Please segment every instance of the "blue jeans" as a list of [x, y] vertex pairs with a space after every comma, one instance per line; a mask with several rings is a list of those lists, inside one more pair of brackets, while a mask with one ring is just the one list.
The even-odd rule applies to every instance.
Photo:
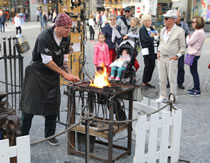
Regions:
[[194, 88], [195, 90], [199, 90], [200, 92], [200, 86], [199, 75], [197, 70], [198, 64], [198, 59], [201, 57], [199, 56], [195, 56], [192, 66], [190, 66], [190, 71], [192, 75], [194, 84]]
[[117, 71], [117, 76], [115, 77], [121, 77], [122, 71], [126, 69], [126, 67], [119, 67], [121, 68], [114, 66], [111, 68], [111, 76], [115, 76], [115, 72]]

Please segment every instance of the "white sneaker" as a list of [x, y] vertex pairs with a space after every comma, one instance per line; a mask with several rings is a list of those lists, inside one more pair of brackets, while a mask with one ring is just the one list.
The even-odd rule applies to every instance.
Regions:
[[168, 101], [164, 98], [158, 98], [156, 101], [156, 102], [161, 103], [167, 103]]

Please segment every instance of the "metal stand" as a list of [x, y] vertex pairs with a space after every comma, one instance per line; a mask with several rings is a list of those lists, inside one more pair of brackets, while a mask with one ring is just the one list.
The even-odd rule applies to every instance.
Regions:
[[[85, 120], [85, 128], [84, 125], [80, 125], [73, 128], [68, 134], [68, 154], [73, 154], [82, 156], [86, 158], [86, 162], [88, 162], [89, 158], [89, 157], [100, 161], [107, 162], [107, 163], [114, 162], [122, 157], [126, 155], [130, 155], [131, 153], [132, 130], [132, 124], [131, 122], [124, 124], [118, 125], [115, 124], [117, 123], [108, 123], [108, 129], [107, 127], [108, 132], [106, 131], [101, 130], [101, 132], [95, 131], [93, 129], [89, 128], [89, 123], [92, 123], [87, 120]], [[75, 149], [75, 132], [86, 134], [86, 142], [89, 142], [89, 135], [100, 137], [107, 139], [108, 142], [95, 141], [95, 144], [96, 143], [107, 146], [108, 154], [108, 159], [102, 158], [93, 154], [89, 154], [89, 143], [86, 144], [86, 152], [82, 152]], [[69, 87], [68, 89], [68, 93], [66, 93], [68, 96], [69, 101], [68, 116], [70, 115], [71, 118], [69, 118], [68, 123], [69, 126], [75, 124], [75, 114], [78, 109], [75, 104], [76, 99], [75, 95], [77, 91], [89, 92], [88, 93], [88, 94], [95, 93], [102, 93], [104, 96], [107, 92], [100, 90], [96, 89], [94, 92], [94, 89], [88, 89], [88, 91], [81, 89], [77, 86], [75, 87]], [[131, 86], [126, 89], [116, 92], [112, 99], [113, 100], [112, 102], [116, 100], [115, 98], [121, 98], [121, 99], [126, 96], [129, 101], [128, 116], [128, 120], [132, 120], [133, 106], [133, 93], [135, 86]], [[114, 135], [118, 132], [123, 130], [127, 130], [127, 143], [126, 147], [122, 146], [116, 145], [113, 143], [113, 139]], [[114, 117], [114, 109], [117, 107], [115, 103], [109, 110], [109, 117], [108, 121], [112, 121], [114, 120], [113, 115]], [[112, 152], [113, 154], [113, 148], [115, 148], [123, 151], [122, 153], [114, 158], [113, 157]], [[117, 132], [114, 128], [117, 126]], [[87, 99], [92, 99], [89, 97], [87, 97]], [[94, 110], [90, 108], [89, 108], [89, 110]], [[94, 121], [98, 121], [95, 118]], [[92, 106], [94, 105], [90, 105], [88, 106]]]

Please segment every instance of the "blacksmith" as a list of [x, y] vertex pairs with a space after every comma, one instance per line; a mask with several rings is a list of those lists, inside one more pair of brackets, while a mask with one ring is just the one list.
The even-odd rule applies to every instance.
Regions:
[[[32, 61], [25, 71], [25, 77], [24, 84], [21, 96], [20, 107], [21, 112], [22, 110], [22, 119], [21, 130], [23, 135], [28, 135], [30, 130], [31, 126], [32, 119], [34, 115], [41, 115], [45, 117], [45, 138], [49, 137], [55, 134], [56, 126], [56, 119], [59, 111], [60, 101], [60, 75], [65, 79], [71, 81], [77, 81], [80, 79], [72, 74], [71, 73], [68, 64], [68, 57], [70, 41], [69, 33], [72, 26], [72, 21], [70, 17], [66, 14], [59, 14], [55, 21], [55, 25], [51, 28], [44, 30], [38, 37], [36, 41], [35, 46], [32, 53]], [[54, 138], [49, 140], [49, 143], [53, 145], [58, 145], [58, 140]]]

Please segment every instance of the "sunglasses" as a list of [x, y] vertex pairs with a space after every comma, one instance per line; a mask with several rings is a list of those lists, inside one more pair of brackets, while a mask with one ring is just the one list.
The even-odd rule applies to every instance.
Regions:
[[127, 10], [124, 12], [129, 12], [127, 13], [131, 12]]
[[164, 20], [166, 21], [170, 18], [167, 17], [165, 17]]

